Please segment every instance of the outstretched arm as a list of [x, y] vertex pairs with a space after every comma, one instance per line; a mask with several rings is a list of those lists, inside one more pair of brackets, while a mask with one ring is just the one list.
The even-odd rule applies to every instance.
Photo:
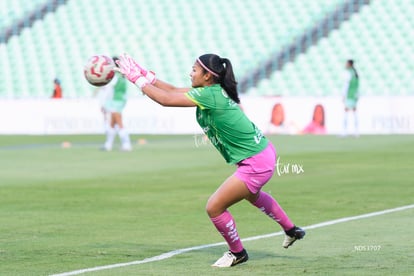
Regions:
[[[165, 90], [160, 88], [155, 85], [147, 84], [141, 88], [142, 92], [153, 100], [161, 105], [165, 106], [178, 107], [193, 107], [197, 105], [187, 97], [185, 93], [191, 89], [187, 88], [177, 88], [170, 90]], [[159, 81], [157, 79], [157, 84]]]
[[197, 105], [184, 94], [190, 90], [190, 88], [178, 88], [165, 82], [156, 79], [154, 73], [145, 69], [129, 56], [125, 54], [120, 56], [119, 60], [116, 63], [120, 66], [116, 70], [120, 72], [130, 81], [139, 87], [141, 91], [153, 100], [163, 106], [182, 107], [193, 107]]
[[179, 88], [172, 85], [161, 80], [157, 79], [156, 80], [153, 84], [156, 87], [163, 90], [168, 91], [166, 92], [185, 93], [187, 92], [191, 89], [189, 88]]

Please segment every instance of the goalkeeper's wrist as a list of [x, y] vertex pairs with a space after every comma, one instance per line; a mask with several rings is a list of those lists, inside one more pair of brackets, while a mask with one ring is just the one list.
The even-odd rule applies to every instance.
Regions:
[[155, 73], [151, 71], [147, 71], [146, 75], [145, 73], [145, 77], [149, 82], [150, 84], [154, 84], [156, 81], [156, 77]]
[[143, 76], [139, 76], [141, 77], [138, 77], [136, 81], [133, 83], [142, 90], [147, 84], [150, 84], [150, 81], [145, 77]]

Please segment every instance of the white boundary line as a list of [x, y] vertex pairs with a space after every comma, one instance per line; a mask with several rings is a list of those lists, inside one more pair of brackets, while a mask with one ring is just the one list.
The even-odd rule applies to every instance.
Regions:
[[[226, 245], [225, 241], [218, 243], [202, 245], [188, 248], [179, 249], [164, 253], [160, 255], [140, 260], [124, 263], [120, 263], [77, 270], [73, 271], [50, 275], [53, 276], [63, 276], [78, 275], [84, 273], [96, 271], [105, 270], [116, 268], [142, 264], [164, 260], [183, 253], [214, 247]], [[342, 218], [324, 222], [303, 227], [305, 229], [314, 229], [350, 221], [368, 218], [372, 217], [405, 210], [414, 208], [414, 204], [391, 209], [387, 209], [382, 211], [374, 212], [356, 216]], [[262, 239], [277, 236], [285, 234], [283, 231], [279, 231], [279, 232], [242, 239], [242, 241], [250, 241]]]

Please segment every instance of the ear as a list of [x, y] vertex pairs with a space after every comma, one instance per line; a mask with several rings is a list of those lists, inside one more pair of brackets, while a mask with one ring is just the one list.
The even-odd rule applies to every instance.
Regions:
[[212, 79], [212, 74], [210, 72], [206, 72], [203, 77], [206, 82]]

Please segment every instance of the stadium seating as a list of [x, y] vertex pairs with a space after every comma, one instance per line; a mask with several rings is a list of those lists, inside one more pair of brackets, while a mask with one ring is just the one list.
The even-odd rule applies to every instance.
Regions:
[[[20, 35], [11, 38], [6, 45], [0, 43], [0, 56], [5, 64], [0, 70], [0, 81], [5, 84], [0, 89], [0, 97], [49, 97], [52, 93], [54, 77], [61, 79], [64, 97], [91, 97], [93, 88], [83, 79], [83, 64], [91, 54], [101, 53], [112, 55], [127, 52], [136, 57], [146, 66], [155, 70], [159, 77], [178, 85], [189, 85], [189, 73], [196, 56], [208, 52], [215, 52], [232, 60], [237, 78], [241, 78], [284, 46], [290, 43], [305, 30], [319, 21], [345, 0], [326, 1], [322, 0], [302, 1], [278, 0], [241, 1], [235, 0], [215, 1], [158, 0], [154, 5], [142, 0], [98, 0], [92, 1], [70, 0], [56, 10], [22, 31]], [[364, 91], [369, 94], [412, 93], [413, 82], [409, 72], [413, 70], [413, 62], [409, 62], [412, 52], [409, 48], [414, 38], [410, 34], [414, 24], [411, 15], [414, 11], [413, 4], [407, 0], [397, 1], [375, 0], [327, 37], [322, 39], [305, 53], [299, 55], [295, 61], [285, 66], [282, 71], [274, 72], [269, 79], [264, 80], [248, 93], [264, 95], [270, 94], [295, 95], [334, 95], [340, 85], [340, 75], [345, 59], [353, 57], [360, 72]], [[29, 8], [25, 1], [13, 1], [14, 5]]]
[[0, 31], [12, 25], [16, 21], [27, 15], [35, 8], [39, 5], [43, 4], [46, 1], [42, 0], [33, 0], [29, 1], [25, 0], [15, 0], [11, 1], [0, 1]]
[[270, 78], [260, 82], [258, 87], [252, 89], [248, 92], [263, 95], [273, 94], [284, 95], [336, 96], [340, 95], [343, 83], [342, 74], [346, 59], [351, 58], [355, 60], [355, 64], [361, 79], [361, 86], [360, 91], [362, 95], [414, 95], [414, 78], [412, 77], [414, 56], [412, 49], [414, 42], [414, 37], [409, 35], [414, 28], [414, 21], [411, 15], [414, 11], [414, 2], [408, 0], [398, 1], [372, 0], [370, 5], [364, 6], [360, 12], [353, 15], [350, 20], [342, 23], [339, 29], [331, 32], [327, 38], [320, 39], [318, 43], [310, 48], [306, 53], [299, 55], [296, 60], [285, 66], [282, 71], [274, 72]]

